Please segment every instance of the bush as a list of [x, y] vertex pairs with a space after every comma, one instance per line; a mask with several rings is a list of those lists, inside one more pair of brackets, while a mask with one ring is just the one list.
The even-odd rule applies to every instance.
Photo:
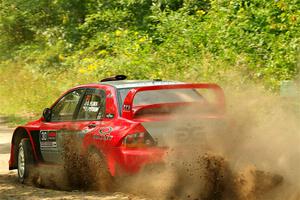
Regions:
[[[134, 79], [150, 79], [155, 78], [172, 79], [192, 82], [197, 81], [208, 81], [220, 83], [229, 83], [238, 86], [242, 83], [252, 82], [262, 84], [269, 90], [278, 91], [281, 80], [294, 79], [298, 73], [299, 48], [300, 40], [299, 16], [300, 5], [297, 0], [278, 1], [258, 0], [233, 0], [229, 1], [221, 0], [162, 0], [158, 1], [146, 0], [100, 0], [68, 1], [64, 0], [50, 1], [21, 1], [3, 0], [1, 4], [0, 17], [0, 43], [1, 81], [5, 82], [0, 87], [2, 112], [40, 112], [41, 108], [49, 105], [57, 94], [68, 87], [80, 83], [97, 81], [104, 77], [119, 74], [125, 74]], [[17, 102], [17, 106], [11, 107], [11, 102]]]

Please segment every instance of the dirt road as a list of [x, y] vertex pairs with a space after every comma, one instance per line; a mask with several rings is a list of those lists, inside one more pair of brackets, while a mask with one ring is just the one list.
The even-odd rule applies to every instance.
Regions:
[[31, 199], [56, 199], [85, 199], [116, 200], [136, 200], [144, 198], [134, 196], [129, 194], [119, 193], [107, 193], [93, 192], [71, 191], [72, 192], [64, 191], [59, 191], [55, 190], [38, 188], [33, 186], [27, 185], [18, 184], [16, 170], [10, 171], [8, 169], [8, 163], [10, 152], [10, 142], [13, 131], [13, 129], [0, 124], [0, 199], [2, 200], [9, 199], [13, 200], [14, 199]]

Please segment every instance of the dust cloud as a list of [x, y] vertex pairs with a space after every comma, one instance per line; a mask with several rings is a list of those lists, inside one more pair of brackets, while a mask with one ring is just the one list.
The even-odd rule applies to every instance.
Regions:
[[[227, 111], [224, 116], [217, 118], [205, 118], [197, 116], [198, 108], [190, 108], [178, 111], [178, 118], [170, 122], [166, 122], [161, 131], [174, 133], [166, 136], [168, 150], [165, 163], [160, 165], [146, 166], [141, 173], [134, 176], [115, 178], [110, 177], [103, 165], [103, 158], [87, 158], [78, 152], [80, 144], [75, 144], [76, 138], [70, 139], [66, 144], [64, 155], [64, 169], [60, 170], [48, 169], [36, 170], [36, 174], [32, 175], [32, 182], [40, 187], [48, 187], [56, 189], [69, 190], [77, 189], [106, 191], [104, 192], [118, 191], [145, 196], [148, 198], [169, 200], [173, 199], [214, 200], [295, 200], [300, 199], [300, 122], [299, 113], [294, 106], [296, 100], [281, 97], [267, 92], [257, 87], [247, 88], [239, 91], [226, 87]], [[40, 177], [52, 177], [42, 179], [48, 182], [43, 182]], [[98, 171], [95, 176], [94, 171]]]
[[161, 131], [169, 133], [174, 132], [165, 138], [168, 142], [169, 150], [166, 163], [162, 168], [149, 171], [140, 174], [130, 182], [126, 182], [127, 191], [133, 192], [132, 188], [155, 199], [186, 199], [223, 200], [228, 199], [235, 200], [273, 200], [280, 199], [295, 200], [300, 199], [300, 173], [299, 169], [300, 163], [300, 117], [295, 102], [300, 100], [281, 97], [267, 92], [257, 87], [252, 88], [247, 87], [240, 91], [226, 88], [227, 111], [225, 116], [218, 119], [206, 119], [195, 115], [198, 108], [190, 108], [179, 111], [177, 120], [167, 123]]

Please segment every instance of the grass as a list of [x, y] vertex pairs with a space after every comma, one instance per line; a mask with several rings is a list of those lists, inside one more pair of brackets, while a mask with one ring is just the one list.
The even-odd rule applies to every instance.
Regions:
[[[98, 82], [102, 78], [118, 74], [125, 74], [131, 79], [153, 79], [157, 78], [190, 82], [211, 82], [241, 90], [249, 84], [261, 85], [276, 94], [279, 90], [281, 81], [294, 79], [299, 71], [299, 27], [299, 3], [293, 0], [283, 1], [254, 1], [248, 4], [238, 3], [240, 1], [206, 1], [208, 5], [204, 5], [199, 1], [186, 1], [181, 5], [175, 3], [178, 1], [166, 1], [162, 7], [149, 1], [112, 1], [108, 5], [98, 2], [92, 5], [85, 1], [73, 1], [64, 6], [63, 0], [58, 5], [56, 1], [51, 4], [58, 12], [49, 12], [45, 17], [53, 20], [46, 23], [40, 12], [37, 16], [29, 14], [31, 9], [36, 10], [43, 10], [43, 2], [26, 5], [32, 1], [25, 3], [16, 3], [18, 10], [7, 6], [0, 14], [0, 36], [0, 69], [0, 114], [11, 116], [11, 121], [18, 123], [17, 118], [27, 118], [27, 116], [39, 116], [44, 108], [51, 106], [61, 93], [74, 86], [84, 83]], [[86, 16], [78, 16], [69, 8], [81, 10], [87, 8]], [[143, 20], [135, 15], [138, 13], [144, 14]], [[28, 38], [27, 28], [33, 37]], [[21, 42], [17, 36], [23, 36]], [[5, 1], [10, 6], [10, 1]], [[66, 19], [62, 24], [61, 19]], [[11, 27], [9, 32], [6, 27]], [[64, 14], [75, 14], [69, 16]]]

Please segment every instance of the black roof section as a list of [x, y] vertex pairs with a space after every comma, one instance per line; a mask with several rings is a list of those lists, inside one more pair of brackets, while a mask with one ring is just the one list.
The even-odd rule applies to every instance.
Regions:
[[101, 80], [100, 82], [117, 81], [122, 80], [126, 80], [127, 78], [127, 76], [123, 75], [117, 75], [115, 76], [106, 78]]

